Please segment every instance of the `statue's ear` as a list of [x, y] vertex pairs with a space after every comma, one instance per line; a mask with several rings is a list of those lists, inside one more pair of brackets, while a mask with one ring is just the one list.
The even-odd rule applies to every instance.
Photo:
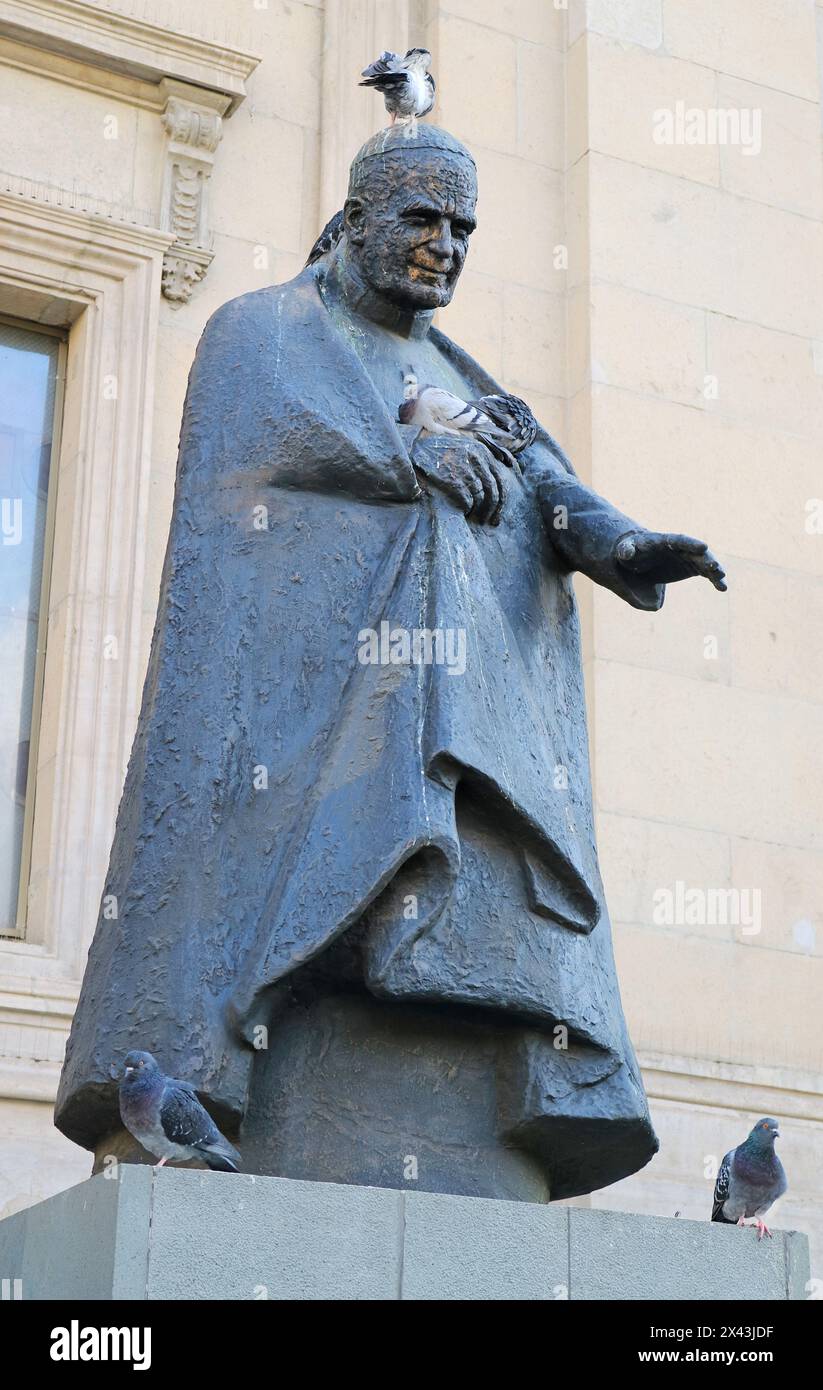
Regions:
[[366, 208], [365, 203], [360, 198], [352, 197], [346, 200], [343, 211], [345, 229], [349, 240], [355, 244], [362, 244], [365, 238]]

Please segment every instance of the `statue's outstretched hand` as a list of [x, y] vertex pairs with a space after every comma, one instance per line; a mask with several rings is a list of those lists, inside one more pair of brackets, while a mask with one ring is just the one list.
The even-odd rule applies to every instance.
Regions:
[[499, 524], [505, 498], [504, 467], [479, 440], [452, 435], [418, 436], [412, 450], [412, 463], [424, 479], [447, 494], [469, 519], [494, 526]]
[[624, 568], [656, 583], [669, 583], [695, 576], [705, 577], [720, 591], [726, 591], [725, 572], [703, 541], [685, 535], [642, 531], [637, 531], [622, 537], [617, 544], [615, 553], [618, 561]]

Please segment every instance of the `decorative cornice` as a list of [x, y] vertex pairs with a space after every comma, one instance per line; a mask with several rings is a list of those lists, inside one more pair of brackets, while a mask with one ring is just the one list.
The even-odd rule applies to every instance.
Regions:
[[[0, 0], [0, 38], [31, 68], [84, 63], [87, 83], [93, 72], [106, 74], [114, 87], [129, 78], [144, 103], [160, 110], [167, 137], [166, 162], [160, 223], [171, 244], [163, 265], [162, 294], [174, 304], [185, 304], [213, 258], [208, 217], [208, 188], [223, 121], [245, 97], [245, 82], [259, 62], [259, 58], [228, 44], [167, 28], [135, 12], [134, 3], [126, 13], [122, 1], [116, 10], [87, 0]], [[77, 211], [78, 198], [86, 215], [108, 217], [123, 223], [148, 223], [131, 211], [102, 206], [103, 201], [61, 191], [54, 199], [44, 185], [6, 187], [19, 196]]]
[[15, 203], [32, 204], [49, 212], [66, 214], [70, 217], [91, 218], [110, 224], [147, 230], [153, 229], [150, 211], [125, 204], [116, 204], [75, 187], [70, 188], [0, 170], [0, 197], [8, 207]]
[[257, 56], [229, 44], [166, 28], [135, 13], [126, 13], [122, 2], [117, 10], [82, 0], [0, 0], [0, 36], [122, 75], [155, 84], [167, 77], [196, 85], [226, 97], [229, 114], [246, 96], [245, 82], [261, 60]]

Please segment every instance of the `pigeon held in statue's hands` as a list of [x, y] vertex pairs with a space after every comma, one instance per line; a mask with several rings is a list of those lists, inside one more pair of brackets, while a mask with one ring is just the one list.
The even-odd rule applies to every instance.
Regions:
[[755, 1219], [759, 1239], [771, 1234], [763, 1219], [773, 1204], [787, 1190], [787, 1180], [783, 1166], [775, 1151], [775, 1140], [780, 1136], [777, 1120], [767, 1117], [756, 1122], [746, 1140], [724, 1156], [716, 1181], [711, 1220], [727, 1224], [746, 1225], [746, 1217]]
[[510, 466], [514, 465], [514, 456], [532, 444], [537, 434], [537, 423], [529, 407], [520, 398], [503, 393], [491, 394], [468, 402], [448, 391], [437, 387], [426, 386], [419, 390], [413, 377], [407, 377], [404, 399], [397, 414], [401, 423], [415, 425], [429, 434], [471, 435], [483, 442], [498, 459]]
[[362, 72], [360, 86], [375, 88], [382, 94], [393, 125], [398, 120], [409, 123], [408, 135], [416, 133], [416, 121], [430, 112], [435, 101], [435, 82], [428, 69], [431, 62], [431, 52], [422, 48], [412, 48], [403, 56], [386, 50]]
[[120, 1113], [124, 1126], [147, 1151], [159, 1159], [159, 1167], [171, 1159], [184, 1160], [199, 1159], [216, 1171], [238, 1172], [241, 1155], [221, 1133], [197, 1097], [195, 1090], [189, 1083], [171, 1078], [164, 1074], [152, 1054], [142, 1051], [132, 1051], [125, 1057], [125, 1071], [119, 1087]]

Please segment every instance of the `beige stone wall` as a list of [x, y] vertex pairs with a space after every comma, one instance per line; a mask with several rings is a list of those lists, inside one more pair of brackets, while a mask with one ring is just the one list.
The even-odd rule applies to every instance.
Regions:
[[[809, 1231], [823, 1250], [823, 1212], [815, 1183], [823, 1155], [823, 1061], [817, 1025], [823, 988], [821, 798], [823, 543], [807, 505], [823, 493], [820, 468], [823, 395], [821, 80], [816, 35], [823, 35], [823, 5], [807, 0], [569, 0], [568, 11], [549, 0], [267, 0], [214, 0], [207, 6], [166, 0], [161, 24], [206, 38], [212, 47], [187, 57], [219, 92], [236, 50], [258, 58], [216, 144], [206, 206], [215, 257], [187, 303], [173, 304], [152, 284], [154, 310], [138, 360], [121, 362], [131, 381], [144, 369], [147, 433], [133, 513], [144, 544], [109, 623], [129, 612], [134, 662], [106, 705], [64, 679], [49, 709], [56, 729], [74, 702], [80, 724], [110, 738], [105, 796], [86, 824], [81, 872], [69, 847], [44, 839], [40, 873], [60, 871], [62, 928], [48, 950], [0, 942], [0, 1107], [9, 1132], [0, 1143], [0, 1209], [12, 1209], [82, 1177], [86, 1159], [50, 1131], [49, 1098], [99, 888], [150, 635], [172, 497], [177, 435], [187, 372], [206, 317], [228, 297], [295, 274], [323, 221], [341, 202], [349, 156], [382, 117], [379, 99], [354, 85], [359, 67], [382, 47], [422, 41], [433, 51], [440, 95], [435, 117], [472, 145], [481, 175], [480, 223], [458, 296], [442, 325], [508, 387], [525, 395], [570, 450], [585, 480], [644, 523], [705, 537], [729, 567], [727, 597], [698, 582], [671, 587], [661, 614], [639, 614], [580, 579], [598, 831], [626, 1009], [647, 1082], [663, 1149], [645, 1172], [592, 1198], [593, 1204], [670, 1215], [708, 1215], [712, 1164], [763, 1113], [779, 1116], [791, 1186], [776, 1222]], [[143, 213], [156, 238], [141, 254], [156, 274], [171, 237], [166, 216], [168, 149], [160, 82], [185, 79], [183, 55], [159, 50], [155, 75], [119, 75], [54, 42], [38, 56], [4, 27], [0, 2], [0, 97], [12, 175], [54, 183]], [[760, 111], [761, 150], [747, 155], [739, 144], [656, 142], [657, 112]], [[758, 931], [743, 923], [655, 922], [656, 895], [681, 883], [697, 911], [711, 890], [760, 891]], [[76, 397], [91, 366], [79, 349], [88, 307], [74, 304]], [[103, 548], [114, 534], [114, 501], [88, 534]], [[117, 5], [145, 22], [150, 6]], [[117, 139], [104, 138], [110, 116], [117, 116]], [[104, 237], [91, 211], [87, 236]]]
[[[591, 623], [590, 704], [601, 854], [615, 925], [616, 951], [631, 1030], [643, 1062], [664, 1149], [646, 1173], [602, 1195], [602, 1202], [698, 1216], [708, 1196], [704, 1164], [733, 1143], [759, 1113], [779, 1113], [792, 1187], [778, 1219], [823, 1236], [823, 1217], [815, 1177], [821, 1158], [823, 1058], [817, 1024], [823, 990], [821, 793], [823, 744], [819, 647], [822, 537], [808, 529], [808, 503], [820, 494], [823, 373], [818, 342], [823, 324], [820, 78], [816, 62], [814, 5], [763, 0], [664, 0], [664, 4], [592, 5], [568, 52], [567, 93], [570, 199], [589, 226], [588, 252], [569, 279], [570, 444], [594, 486], [650, 525], [706, 537], [728, 565], [729, 595], [695, 584], [674, 587], [660, 615], [637, 615], [600, 590], [594, 597]], [[662, 145], [651, 138], [655, 113], [682, 101], [686, 107], [761, 111], [762, 149], [754, 154], [732, 145]], [[761, 893], [761, 920], [711, 926], [692, 920], [655, 924], [655, 893], [679, 882], [699, 893], [726, 888]]]

